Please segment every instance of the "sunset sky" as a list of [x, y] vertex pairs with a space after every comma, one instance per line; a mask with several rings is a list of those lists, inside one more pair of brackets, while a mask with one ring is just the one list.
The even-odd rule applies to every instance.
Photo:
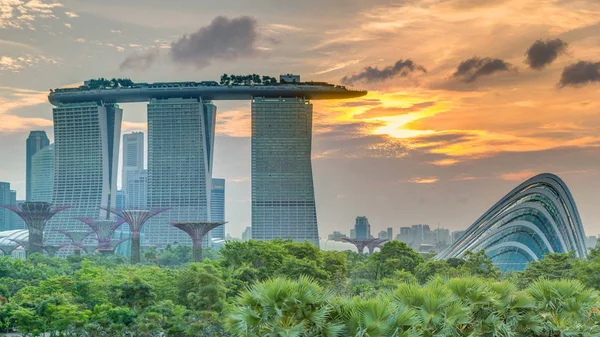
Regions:
[[[368, 216], [374, 236], [383, 228], [427, 224], [456, 230], [466, 228], [513, 187], [536, 173], [553, 172], [565, 180], [577, 202], [587, 235], [600, 234], [600, 17], [600, 0], [252, 0], [58, 0], [0, 0], [0, 181], [9, 181], [23, 199], [25, 188], [25, 140], [30, 129], [44, 129], [52, 138], [52, 111], [47, 99], [48, 89], [77, 84], [88, 78], [125, 76], [137, 82], [218, 80], [222, 73], [276, 75], [283, 73], [301, 74], [302, 79], [346, 84], [371, 92], [361, 99], [338, 101], [314, 101], [313, 164], [319, 228], [322, 238], [336, 229], [348, 234], [356, 215]], [[230, 222], [227, 231], [237, 237], [250, 222], [250, 102], [219, 101], [214, 176], [227, 179], [226, 219]], [[145, 104], [124, 104], [123, 132], [145, 131]]]

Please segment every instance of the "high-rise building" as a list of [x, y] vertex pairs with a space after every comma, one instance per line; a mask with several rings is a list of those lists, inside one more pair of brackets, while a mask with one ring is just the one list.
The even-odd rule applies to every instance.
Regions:
[[26, 141], [26, 200], [31, 200], [32, 196], [31, 186], [32, 182], [32, 159], [35, 154], [42, 149], [48, 146], [50, 143], [45, 131], [31, 131]]
[[[210, 221], [210, 193], [212, 182], [212, 164], [216, 108], [211, 102], [198, 99], [176, 99], [152, 99], [148, 105], [148, 208], [169, 208], [170, 210], [154, 217], [145, 225], [145, 245], [152, 245], [168, 242], [191, 243], [188, 234], [170, 226], [170, 222]], [[207, 234], [205, 242], [210, 239]]]
[[147, 188], [148, 174], [147, 170], [133, 172], [129, 176], [127, 189], [126, 194], [126, 207], [129, 209], [143, 209], [147, 208]]
[[[211, 222], [225, 222], [225, 179], [215, 178], [212, 179], [211, 200]], [[212, 238], [225, 239], [225, 224], [212, 230], [211, 233]]]
[[257, 240], [290, 239], [301, 242], [308, 241], [318, 246], [319, 240], [311, 163], [312, 106], [308, 100], [301, 98], [254, 98], [252, 104], [252, 164], [252, 237]]
[[383, 230], [378, 233], [378, 238], [381, 239], [387, 239], [387, 231], [383, 231]]
[[242, 234], [242, 241], [247, 241], [252, 239], [252, 227], [248, 225]]
[[[26, 229], [26, 225], [24, 220], [17, 214], [15, 212], [11, 212], [11, 216], [10, 223], [8, 229], [11, 230], [22, 229]], [[10, 193], [10, 205], [15, 206], [24, 202], [26, 202], [23, 200], [17, 200], [17, 193], [15, 190], [11, 190]]]
[[393, 228], [389, 227], [387, 229], [387, 238], [388, 240], [392, 240], [394, 239], [393, 234]]
[[[10, 183], [6, 182], [0, 182], [0, 205], [10, 205], [12, 204], [11, 200], [12, 198], [10, 186]], [[0, 231], [5, 231], [11, 229], [12, 216], [12, 212], [9, 210], [4, 208], [0, 208]]]
[[356, 235], [356, 239], [367, 239], [371, 237], [370, 226], [367, 217], [363, 216], [357, 216], [356, 219], [355, 225], [354, 227]]
[[51, 244], [63, 241], [62, 234], [52, 231], [58, 228], [69, 230], [80, 229], [87, 229], [85, 225], [76, 218], [96, 218], [109, 216], [100, 207], [115, 207], [117, 187], [118, 158], [122, 115], [122, 110], [115, 104], [89, 103], [75, 103], [58, 105], [53, 110], [54, 129], [55, 175], [52, 202], [57, 205], [72, 206], [51, 219], [46, 227], [47, 234], [46, 238]]
[[128, 208], [127, 205], [127, 197], [125, 191], [121, 190], [117, 190], [115, 202], [115, 207], [118, 209], [122, 210]]
[[356, 229], [352, 228], [351, 230], [350, 228], [350, 237], [351, 239], [355, 239], [357, 238], [356, 235]]
[[144, 134], [141, 132], [136, 132], [123, 135], [123, 150], [122, 173], [121, 190], [127, 191], [129, 184], [129, 180], [134, 178], [134, 176], [140, 174], [138, 173], [144, 169]]
[[54, 144], [51, 144], [34, 154], [31, 161], [31, 182], [30, 186], [31, 190], [30, 201], [46, 202], [50, 203], [52, 202], [52, 198], [54, 179], [54, 161], [55, 157], [54, 148]]
[[328, 240], [335, 241], [342, 241], [343, 238], [347, 236], [339, 231], [334, 231], [334, 232], [328, 235]]

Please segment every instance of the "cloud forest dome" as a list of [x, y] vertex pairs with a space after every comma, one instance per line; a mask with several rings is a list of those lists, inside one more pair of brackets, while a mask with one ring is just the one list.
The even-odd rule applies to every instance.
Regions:
[[578, 211], [572, 196], [565, 183], [556, 175], [545, 173], [533, 177], [522, 183], [501, 199], [466, 230], [465, 234], [448, 248], [437, 256], [438, 259], [456, 258], [461, 257], [468, 251], [485, 251], [494, 264], [504, 271], [524, 269], [529, 262], [542, 258], [544, 254], [572, 252], [578, 257], [582, 258], [586, 256], [585, 235]]

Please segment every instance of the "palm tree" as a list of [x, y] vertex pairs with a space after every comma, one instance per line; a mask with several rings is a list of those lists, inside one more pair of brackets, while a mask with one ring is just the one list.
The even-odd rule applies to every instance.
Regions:
[[325, 290], [310, 278], [302, 276], [297, 281], [281, 278], [270, 279], [256, 284], [239, 296], [226, 324], [227, 328], [232, 335], [251, 337], [259, 336], [330, 337], [341, 336], [342, 325], [330, 321], [330, 316], [332, 309], [330, 302], [332, 296], [331, 292]]
[[338, 320], [345, 322], [346, 326], [343, 336], [354, 337], [387, 337], [391, 336], [398, 337], [407, 337], [416, 335], [416, 326], [419, 322], [413, 310], [402, 304], [393, 301], [386, 295], [376, 298], [364, 299], [359, 297], [355, 297], [351, 299], [341, 299], [334, 305]]
[[424, 337], [433, 337], [458, 336], [463, 335], [463, 331], [465, 327], [470, 321], [470, 312], [468, 307], [443, 284], [437, 282], [433, 282], [424, 286], [413, 283], [398, 284], [398, 288], [394, 294], [394, 300], [414, 310], [419, 324], [417, 324], [417, 332]]
[[533, 331], [533, 336], [598, 336], [600, 328], [600, 316], [599, 312], [600, 302], [598, 292], [594, 290], [588, 289], [579, 281], [571, 280], [548, 280], [542, 279], [536, 281], [527, 288], [528, 294], [532, 297], [542, 324], [540, 328]]

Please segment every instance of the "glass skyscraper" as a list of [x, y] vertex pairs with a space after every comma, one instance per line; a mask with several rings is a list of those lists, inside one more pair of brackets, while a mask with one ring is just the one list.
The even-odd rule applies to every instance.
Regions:
[[190, 243], [189, 236], [184, 232], [170, 226], [170, 222], [203, 221], [210, 221], [210, 192], [212, 181], [212, 164], [216, 107], [209, 101], [199, 99], [152, 99], [148, 105], [148, 208], [171, 208], [166, 212], [162, 213], [151, 219], [144, 228], [145, 236], [145, 245], [155, 245], [161, 243]]
[[31, 194], [30, 201], [46, 202], [50, 203], [52, 202], [52, 198], [54, 179], [54, 163], [55, 157], [53, 144], [51, 144], [39, 151], [32, 157], [31, 164]]
[[[0, 182], [0, 205], [10, 205], [12, 204], [11, 200], [12, 198], [11, 194], [10, 183], [6, 182]], [[12, 212], [8, 209], [0, 208], [0, 231], [5, 231], [11, 229]]]
[[142, 132], [136, 132], [123, 135], [123, 141], [122, 172], [121, 189], [127, 193], [127, 190], [129, 185], [129, 181], [139, 175], [144, 168], [144, 136]]
[[59, 105], [53, 109], [54, 128], [55, 176], [52, 201], [57, 205], [71, 206], [71, 208], [60, 213], [51, 219], [46, 227], [48, 241], [52, 243], [63, 242], [62, 234], [55, 233], [52, 229], [87, 229], [86, 225], [75, 219], [81, 217], [98, 218], [108, 217], [105, 211], [100, 210], [100, 206], [109, 207], [115, 207], [117, 186], [117, 173], [122, 111], [116, 104], [90, 103], [76, 103]]
[[317, 245], [319, 241], [311, 162], [312, 106], [308, 100], [301, 98], [254, 98], [252, 102], [252, 164], [252, 237], [257, 240], [286, 239], [302, 242], [307, 241]]
[[[225, 222], [225, 179], [213, 178], [212, 180], [211, 197], [211, 222]], [[212, 238], [225, 239], [225, 224], [212, 230], [211, 233]]]
[[26, 200], [31, 200], [32, 196], [31, 183], [32, 185], [32, 159], [35, 154], [39, 151], [48, 146], [50, 143], [45, 131], [31, 131], [26, 141]]
[[363, 216], [358, 216], [356, 217], [355, 228], [354, 226], [355, 231], [356, 239], [369, 239], [371, 236], [370, 224], [369, 223], [367, 217]]
[[130, 209], [143, 209], [147, 208], [147, 181], [148, 175], [147, 170], [141, 170], [133, 173], [129, 176], [128, 180], [126, 202], [126, 207]]

